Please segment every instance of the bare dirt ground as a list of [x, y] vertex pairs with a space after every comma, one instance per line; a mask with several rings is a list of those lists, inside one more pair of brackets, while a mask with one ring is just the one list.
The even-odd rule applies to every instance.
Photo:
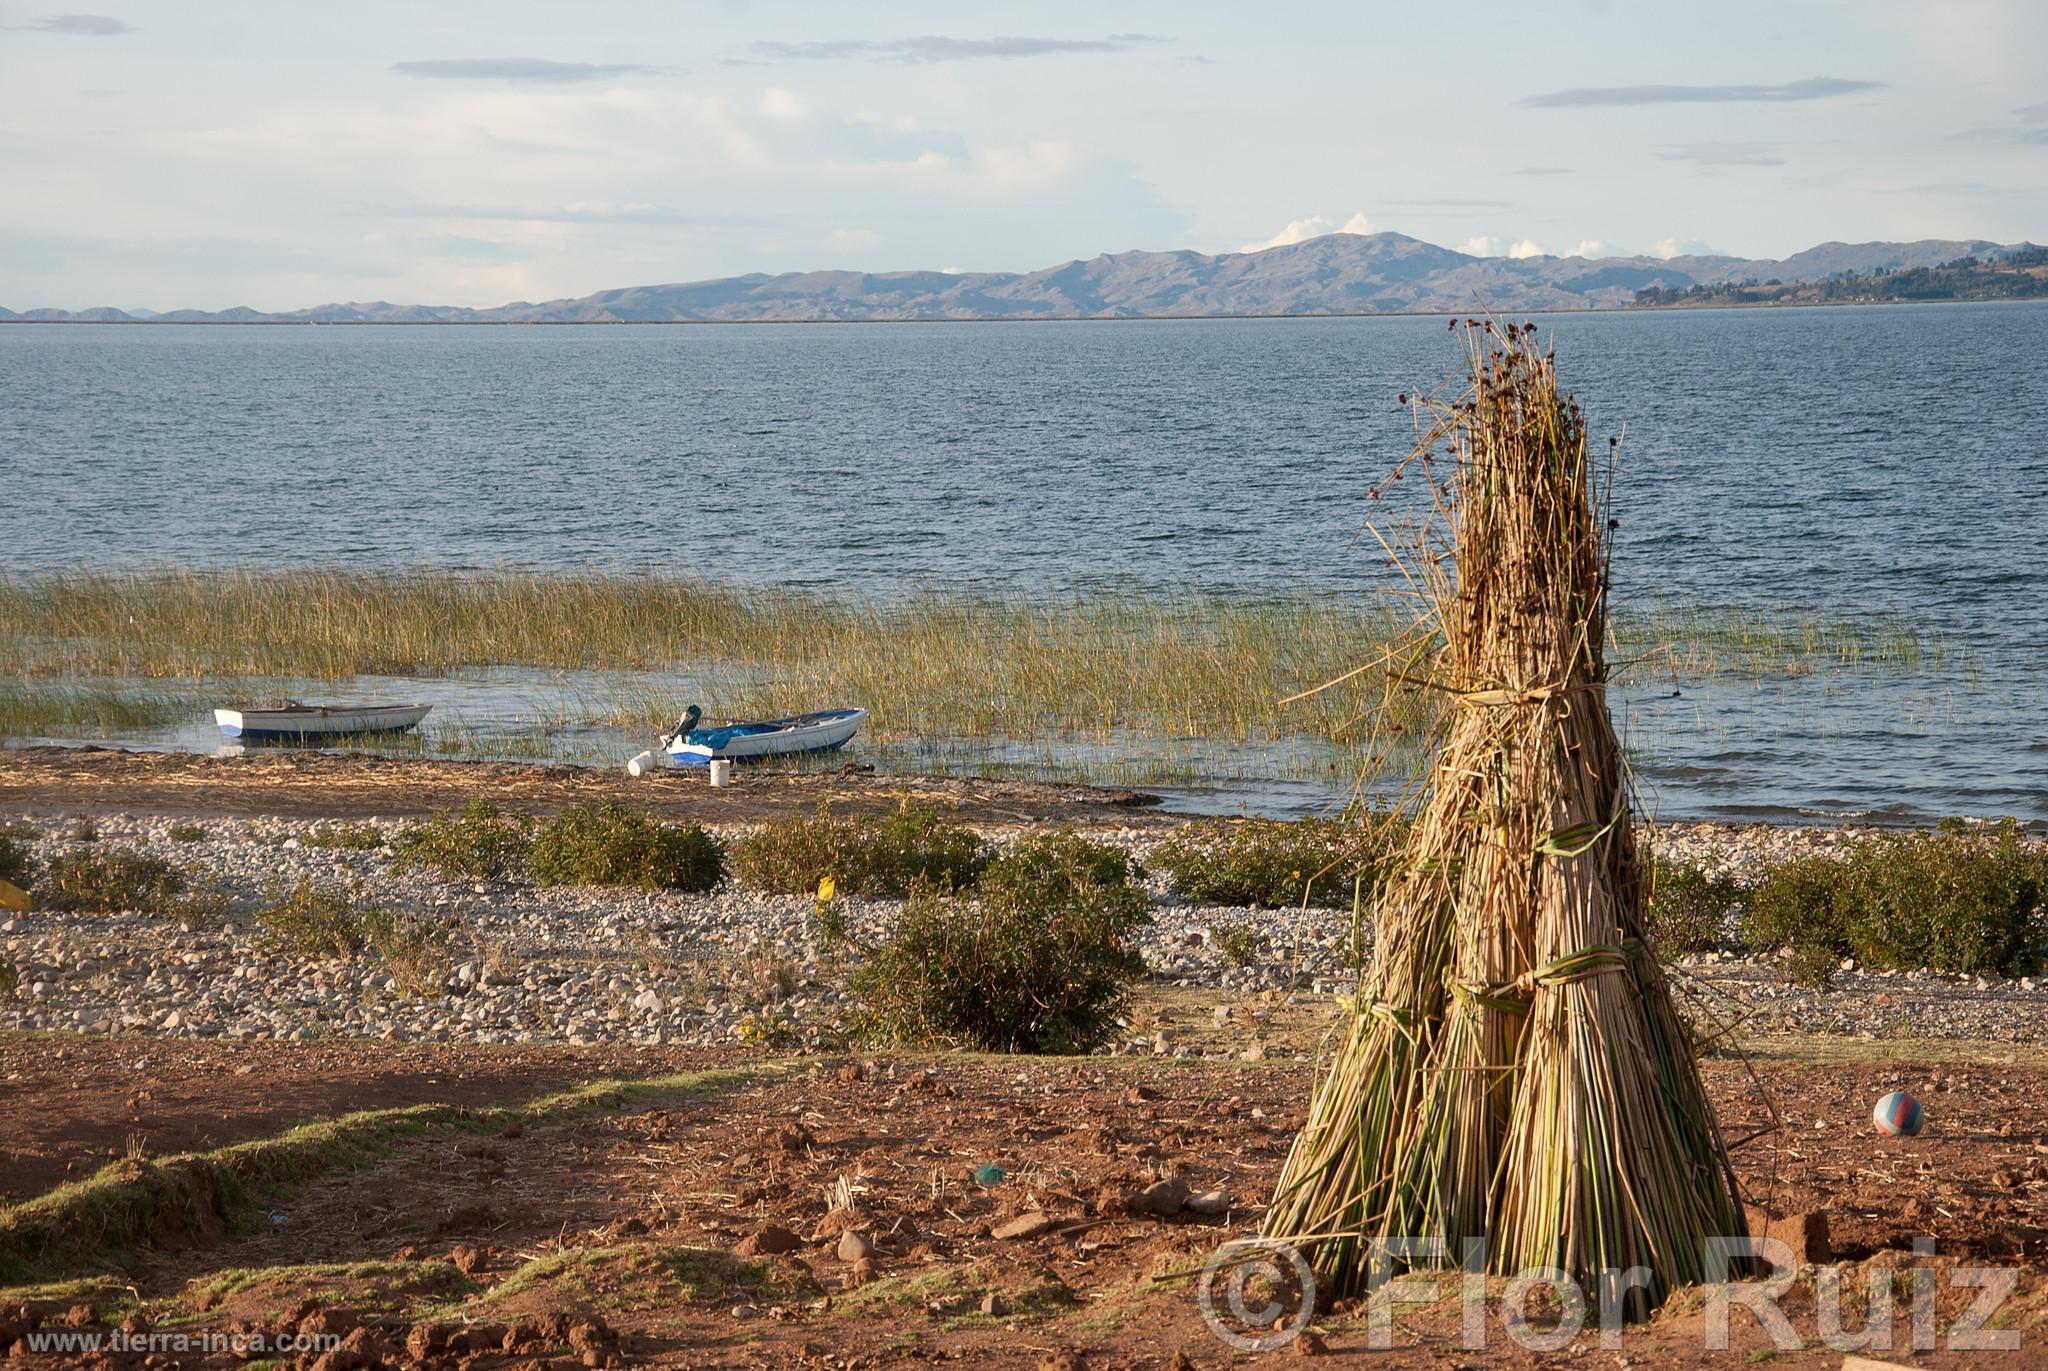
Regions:
[[[1222, 1241], [1252, 1229], [1307, 1102], [1312, 1076], [1304, 1064], [900, 1057], [768, 1059], [774, 1073], [704, 1094], [624, 1101], [487, 1128], [446, 1127], [403, 1140], [365, 1169], [319, 1176], [249, 1222], [159, 1226], [153, 1242], [109, 1262], [115, 1278], [58, 1290], [0, 1292], [0, 1321], [25, 1297], [52, 1323], [216, 1333], [313, 1329], [349, 1335], [351, 1351], [326, 1365], [886, 1366], [970, 1360], [983, 1366], [1214, 1367], [1243, 1359], [1204, 1324], [1194, 1275]], [[1704, 1064], [1750, 1200], [1817, 1259], [1845, 1262], [1847, 1327], [1861, 1327], [1865, 1278], [1909, 1265], [1916, 1235], [1937, 1240], [1935, 1326], [1944, 1331], [1977, 1296], [1951, 1280], [1957, 1260], [2018, 1268], [2018, 1286], [1992, 1324], [2022, 1337], [2017, 1351], [1897, 1353], [1913, 1365], [2040, 1366], [2048, 1341], [2048, 1068], [2006, 1061], [1878, 1059], [1876, 1046], [1820, 1061], [1794, 1043], [1781, 1055]], [[499, 1052], [469, 1047], [347, 1048], [252, 1044], [63, 1043], [45, 1038], [4, 1043], [11, 1166], [97, 1148], [147, 1090], [152, 1152], [188, 1137], [250, 1135], [292, 1118], [389, 1101], [520, 1102], [557, 1080], [675, 1073], [701, 1060], [663, 1052]], [[1686, 1291], [1610, 1350], [1590, 1331], [1550, 1359], [1595, 1365], [1842, 1364], [1820, 1338], [1810, 1272], [1780, 1301], [1801, 1343], [1781, 1348], [1738, 1306], [1726, 1353], [1701, 1350], [1715, 1319], [1704, 1295]], [[1317, 1353], [1393, 1366], [1521, 1366], [1532, 1359], [1493, 1319], [1485, 1348], [1461, 1348], [1454, 1280], [1448, 1299], [1399, 1311], [1389, 1351], [1369, 1352], [1370, 1319], [1355, 1302], [1318, 1309], [1314, 1330], [1266, 1359]], [[1877, 1138], [1866, 1117], [1873, 1099], [1894, 1087], [1920, 1094], [1930, 1123], [1920, 1138]], [[1223, 1213], [1161, 1212], [1182, 1187], [1231, 1197]], [[1902, 1347], [1913, 1329], [1903, 1276], [1894, 1334]], [[230, 1356], [183, 1355], [156, 1364], [233, 1365]], [[24, 1365], [72, 1364], [74, 1359], [17, 1355]]]
[[1180, 822], [1148, 808], [1157, 798], [1138, 791], [1053, 783], [876, 774], [852, 769], [831, 773], [741, 772], [732, 788], [712, 789], [703, 777], [677, 771], [635, 780], [618, 768], [402, 759], [291, 750], [222, 757], [78, 747], [0, 749], [0, 813], [89, 815], [97, 811], [189, 817], [258, 816], [304, 819], [410, 816], [457, 808], [482, 795], [512, 811], [547, 813], [578, 803], [617, 799], [672, 819], [704, 823], [750, 823], [812, 814], [822, 802], [845, 814], [886, 812], [908, 799], [947, 808], [956, 822], [995, 828], [1048, 822], [1085, 826], [1139, 827]]

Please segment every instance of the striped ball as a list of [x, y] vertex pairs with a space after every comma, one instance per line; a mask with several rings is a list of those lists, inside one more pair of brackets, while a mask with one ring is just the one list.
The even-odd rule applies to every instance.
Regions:
[[1888, 1135], [1917, 1135], [1922, 1129], [1924, 1118], [1922, 1107], [1916, 1098], [1904, 1092], [1892, 1092], [1881, 1098], [1874, 1107], [1872, 1117], [1875, 1125], [1879, 1131]]

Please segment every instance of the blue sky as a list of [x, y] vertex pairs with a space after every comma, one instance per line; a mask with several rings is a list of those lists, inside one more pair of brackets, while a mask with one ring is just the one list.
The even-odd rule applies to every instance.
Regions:
[[930, 3], [674, 0], [670, 3], [201, 3], [197, 0], [55, 0], [104, 7], [87, 13], [0, 2], [0, 305], [291, 308], [343, 298], [485, 305], [577, 295], [607, 287], [818, 267], [1024, 269], [1130, 248], [1226, 251], [1337, 229], [1389, 229], [1487, 254], [1711, 251], [1778, 257], [1827, 239], [2048, 238], [2048, 6], [2029, 0], [1681, 5], [1561, 0], [1553, 4]]

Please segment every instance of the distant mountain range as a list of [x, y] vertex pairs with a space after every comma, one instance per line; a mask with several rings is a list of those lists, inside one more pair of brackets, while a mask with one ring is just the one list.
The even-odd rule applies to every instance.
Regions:
[[620, 288], [577, 298], [479, 309], [377, 302], [331, 304], [276, 314], [239, 307], [216, 312], [181, 310], [164, 313], [103, 307], [78, 311], [0, 309], [0, 321], [215, 323], [593, 323], [1025, 319], [1302, 315], [1610, 308], [1634, 305], [1637, 292], [1655, 288], [1657, 298], [1694, 289], [1750, 282], [1801, 282], [1932, 267], [1970, 256], [1993, 260], [2033, 247], [1971, 240], [1823, 244], [1778, 261], [1711, 256], [1581, 258], [1472, 256], [1395, 233], [1331, 235], [1253, 252], [1208, 255], [1190, 251], [1109, 253], [1028, 273], [815, 271]]

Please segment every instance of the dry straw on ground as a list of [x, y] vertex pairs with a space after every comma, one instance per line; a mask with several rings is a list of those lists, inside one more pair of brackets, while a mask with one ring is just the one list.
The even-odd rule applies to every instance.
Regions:
[[1643, 926], [1649, 876], [1639, 860], [1628, 784], [1606, 706], [1606, 532], [1582, 412], [1558, 387], [1555, 358], [1529, 329], [1468, 322], [1463, 331], [1469, 376], [1454, 397], [1416, 397], [1420, 443], [1399, 475], [1421, 474], [1435, 494], [1436, 520], [1401, 557], [1424, 607], [1414, 654], [1391, 673], [1444, 699], [1443, 728], [1412, 826], [1379, 893], [1374, 957], [1349, 1028], [1278, 1183], [1265, 1231], [1297, 1242], [1343, 1294], [1368, 1285], [1385, 1242], [1441, 1240], [1445, 1260], [1459, 1262], [1468, 1239], [1484, 1238], [1493, 1270], [1559, 1267], [1585, 1283], [1602, 1271], [1647, 1267], [1650, 1284], [1629, 1302], [1636, 1316], [1707, 1272], [1708, 1238], [1746, 1233], [1723, 1141]]

